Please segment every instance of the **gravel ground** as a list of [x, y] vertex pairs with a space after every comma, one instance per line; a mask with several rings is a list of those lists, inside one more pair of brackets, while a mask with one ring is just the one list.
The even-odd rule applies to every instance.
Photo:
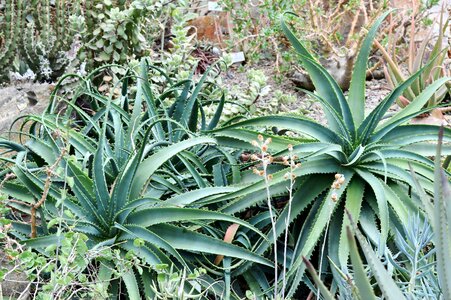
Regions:
[[[260, 98], [257, 102], [257, 106], [264, 106], [266, 102], [270, 101], [274, 95], [274, 91], [278, 89], [282, 91], [296, 96], [297, 100], [294, 104], [287, 105], [280, 110], [281, 113], [286, 112], [301, 111], [308, 117], [313, 119], [322, 124], [327, 124], [321, 106], [318, 102], [312, 100], [305, 93], [298, 91], [293, 83], [288, 78], [279, 83], [274, 78], [277, 74], [270, 62], [262, 62], [251, 67], [255, 69], [262, 70], [268, 78], [268, 84], [270, 87], [270, 92], [265, 96]], [[382, 99], [389, 94], [390, 90], [386, 80], [384, 79], [376, 80], [374, 79], [366, 82], [366, 112], [368, 113], [373, 110]], [[246, 73], [238, 71], [238, 68], [231, 68], [226, 76], [223, 77], [224, 84], [228, 87], [237, 86], [243, 86], [243, 83], [247, 82]], [[395, 111], [399, 109], [395, 104], [390, 110]]]

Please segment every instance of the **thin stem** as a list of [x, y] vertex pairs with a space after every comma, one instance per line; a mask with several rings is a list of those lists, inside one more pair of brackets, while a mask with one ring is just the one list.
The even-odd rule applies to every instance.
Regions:
[[269, 182], [272, 178], [272, 174], [268, 174], [267, 166], [275, 160], [267, 152], [268, 146], [271, 142], [271, 138], [267, 138], [264, 142], [264, 138], [260, 133], [258, 136], [258, 141], [252, 141], [251, 143], [254, 147], [258, 147], [260, 150], [261, 159], [256, 155], [251, 155], [251, 159], [255, 161], [260, 161], [263, 167], [263, 170], [259, 171], [254, 167], [254, 173], [264, 177], [265, 187], [267, 199], [267, 203], [271, 221], [273, 238], [274, 244], [274, 275], [275, 279], [274, 284], [274, 299], [277, 300], [278, 290], [278, 267], [277, 244], [276, 219], [271, 202], [271, 196], [269, 188]]
[[[321, 251], [320, 261], [319, 266], [318, 274], [319, 280], [321, 280], [322, 266], [323, 259], [324, 255], [325, 246], [327, 237], [328, 230], [330, 222], [330, 218], [329, 216], [329, 220], [327, 223], [326, 229], [322, 246]], [[318, 286], [318, 288], [317, 299], [319, 300], [320, 298], [320, 290]]]
[[291, 212], [291, 207], [293, 195], [294, 181], [294, 175], [293, 171], [294, 167], [294, 162], [293, 158], [292, 151], [290, 151], [290, 171], [289, 175], [290, 179], [289, 196], [288, 205], [288, 211], [287, 215], [285, 219], [285, 229], [284, 246], [283, 269], [283, 273], [282, 278], [283, 276], [282, 291], [282, 300], [285, 299], [286, 279], [287, 259], [288, 237], [289, 223]]
[[36, 238], [37, 233], [36, 224], [36, 212], [44, 203], [46, 199], [49, 192], [51, 183], [52, 175], [54, 174], [54, 170], [56, 169], [66, 152], [66, 148], [62, 149], [60, 156], [56, 159], [56, 160], [53, 165], [46, 169], [47, 176], [44, 184], [43, 193], [41, 199], [35, 204], [31, 207], [31, 212], [30, 210], [31, 218], [31, 238]]
[[267, 202], [270, 215], [271, 224], [272, 226], [274, 246], [274, 270], [275, 278], [274, 295], [274, 299], [277, 299], [278, 287], [278, 273], [277, 240], [277, 236], [275, 219], [272, 207], [269, 187], [269, 183], [267, 171], [267, 166], [268, 162], [266, 161], [266, 157], [267, 153], [266, 152], [262, 150], [262, 156], [264, 176], [266, 193], [267, 195]]

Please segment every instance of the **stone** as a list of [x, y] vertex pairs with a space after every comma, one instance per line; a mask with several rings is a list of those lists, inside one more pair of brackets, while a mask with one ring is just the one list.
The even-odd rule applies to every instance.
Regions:
[[[44, 83], [17, 83], [4, 87], [0, 87], [0, 135], [4, 136], [10, 129], [11, 124], [19, 117], [29, 114], [40, 114], [45, 110], [49, 102], [50, 96], [54, 86], [52, 84]], [[20, 127], [16, 123], [12, 130], [16, 130]]]
[[[344, 56], [342, 57], [336, 56], [332, 56], [328, 58], [320, 58], [320, 63], [337, 82], [342, 90], [346, 90], [349, 88], [353, 65], [353, 57]], [[313, 84], [310, 78], [306, 73], [299, 71], [294, 71], [290, 78], [296, 86], [309, 90], [314, 90]]]
[[228, 18], [227, 13], [220, 13], [217, 15], [211, 15], [201, 16], [189, 21], [188, 23], [194, 30], [190, 31], [189, 34], [195, 33], [198, 40], [210, 42], [223, 47], [225, 46], [225, 41], [230, 37], [232, 28]]
[[393, 8], [404, 9], [411, 9], [413, 8], [418, 9], [419, 7], [420, 1], [404, 0], [391, 0], [391, 5]]
[[[25, 300], [30, 298], [29, 287], [29, 282], [25, 273], [23, 272], [17, 272], [13, 271], [7, 275], [4, 281], [0, 282], [0, 298], [10, 299]], [[8, 261], [5, 254], [0, 250], [0, 268], [5, 268], [10, 270], [14, 267]]]

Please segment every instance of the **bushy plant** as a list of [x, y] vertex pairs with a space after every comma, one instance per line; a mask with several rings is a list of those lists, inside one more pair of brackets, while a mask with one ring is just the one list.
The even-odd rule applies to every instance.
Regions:
[[49, 244], [43, 253], [38, 253], [17, 243], [5, 248], [5, 253], [10, 261], [12, 268], [3, 270], [0, 277], [0, 282], [9, 282], [8, 276], [14, 272], [25, 272], [28, 284], [18, 297], [24, 298], [31, 294], [34, 299], [66, 299], [74, 297], [105, 299], [108, 295], [109, 279], [104, 281], [95, 264], [99, 263], [105, 266], [114, 262], [121, 262], [116, 266], [123, 266], [114, 277], [119, 277], [119, 272], [127, 272], [137, 263], [130, 258], [134, 257], [130, 254], [128, 259], [123, 258], [118, 251], [113, 252], [109, 247], [94, 249], [88, 249], [86, 244], [87, 236], [79, 233], [61, 233], [61, 245]]
[[18, 55], [19, 61], [36, 74], [36, 79], [41, 80], [53, 80], [64, 74], [68, 66], [75, 61], [80, 47], [81, 40], [81, 36], [78, 32], [79, 29], [74, 20], [80, 17], [82, 12], [80, 1], [76, 1], [70, 5], [64, 0], [59, 0], [53, 5], [48, 1], [23, 1], [22, 6], [17, 8], [23, 10], [22, 17], [26, 18], [23, 22], [23, 28], [21, 28], [21, 51]]
[[[180, 9], [188, 6], [187, 2], [183, 0], [167, 2], [160, 0], [144, 0], [124, 1], [98, 0], [92, 1], [78, 0], [73, 3], [69, 3], [64, 0], [53, 1], [19, 0], [6, 0], [4, 17], [0, 19], [1, 37], [0, 41], [2, 74], [2, 80], [6, 80], [10, 76], [9, 72], [13, 72], [15, 78], [19, 78], [28, 71], [35, 75], [25, 77], [40, 80], [55, 81], [66, 72], [73, 72], [82, 67], [91, 70], [106, 63], [124, 64], [129, 61], [149, 55], [156, 42], [162, 41], [164, 45], [167, 33], [160, 27], [171, 26], [171, 20], [181, 14]], [[115, 67], [114, 72], [121, 72], [122, 68]]]
[[[93, 1], [87, 2], [87, 7], [85, 12], [84, 29], [84, 46], [80, 54], [80, 60], [89, 59], [89, 63], [95, 67], [107, 63], [123, 64], [132, 59], [138, 59], [143, 56], [148, 55], [153, 43], [158, 36], [153, 35], [151, 30], [160, 32], [159, 15], [164, 10], [164, 17], [171, 13], [175, 6], [172, 5], [167, 8], [163, 1], [155, 0], [139, 0], [128, 2], [122, 1], [122, 2], [106, 0], [107, 1]], [[178, 4], [184, 2], [178, 0]], [[114, 70], [120, 72], [120, 68]]]
[[3, 49], [2, 68], [2, 79], [6, 79], [10, 74], [7, 72], [14, 72], [20, 75], [27, 72], [32, 72], [36, 80], [53, 80], [61, 75], [66, 71], [66, 67], [76, 59], [80, 45], [80, 36], [75, 22], [81, 15], [80, 0], [69, 5], [65, 0], [59, 0], [52, 4], [48, 1], [23, 0], [19, 1], [7, 0], [4, 8], [6, 17], [0, 21], [3, 37], [0, 43]]
[[[192, 287], [190, 291], [186, 292], [184, 288], [187, 282], [191, 286], [199, 285], [198, 281], [202, 281], [202, 276], [208, 272], [204, 269], [195, 269], [192, 274], [187, 274], [186, 270], [174, 272], [173, 267], [169, 267], [168, 265], [162, 265], [157, 267], [157, 272], [158, 274], [156, 282], [152, 282], [151, 288], [155, 293], [155, 299], [198, 299], [208, 294], [208, 288], [203, 291], [196, 291], [196, 287]], [[215, 295], [215, 299], [221, 299], [219, 295]], [[220, 282], [214, 282], [210, 284], [212, 286]], [[214, 289], [212, 292], [214, 296]]]
[[[73, 102], [67, 103], [67, 109], [61, 116], [55, 112], [56, 103], [51, 103], [48, 112], [40, 116], [26, 116], [23, 124], [30, 123], [29, 139], [23, 145], [5, 140], [1, 141], [4, 148], [15, 152], [12, 157], [1, 156], [10, 165], [2, 174], [2, 178], [12, 173], [0, 190], [9, 197], [8, 205], [29, 216], [30, 221], [14, 220], [12, 234], [32, 249], [43, 250], [48, 246], [62, 244], [62, 237], [54, 226], [59, 217], [71, 231], [86, 235], [88, 250], [107, 246], [125, 256], [130, 251], [147, 265], [154, 268], [161, 264], [175, 265], [175, 272], [184, 268], [191, 270], [200, 263], [210, 264], [211, 255], [223, 255], [270, 266], [270, 261], [246, 248], [222, 241], [227, 223], [235, 223], [260, 236], [264, 236], [256, 227], [237, 217], [212, 210], [216, 207], [201, 203], [208, 199], [204, 193], [216, 196], [238, 188], [224, 186], [230, 183], [238, 183], [239, 175], [235, 159], [212, 137], [202, 135], [199, 130], [214, 129], [219, 121], [222, 105], [209, 123], [203, 117], [200, 97], [207, 73], [196, 85], [190, 80], [175, 82], [159, 96], [154, 95], [148, 75], [150, 66], [142, 59], [138, 74], [129, 69], [122, 80], [121, 93], [117, 98], [107, 97], [91, 87], [91, 79], [97, 75], [93, 72], [81, 80], [82, 87], [77, 95], [91, 98], [91, 107], [82, 109]], [[138, 299], [142, 296], [153, 298], [156, 293], [150, 288], [157, 275], [154, 271], [135, 268], [120, 274], [130, 299]], [[113, 280], [114, 270], [120, 267], [113, 264], [102, 274], [110, 281], [109, 294], [120, 295], [119, 280]], [[163, 103], [168, 96], [175, 99], [170, 107], [165, 107]], [[128, 88], [132, 80], [136, 80], [136, 91]], [[207, 287], [211, 285], [212, 278], [202, 281]], [[225, 291], [215, 290], [219, 295]]]
[[[288, 111], [287, 106], [296, 102], [297, 98], [295, 95], [274, 88], [268, 84], [268, 78], [262, 70], [256, 69], [251, 69], [246, 71], [246, 81], [239, 86], [232, 86], [229, 91], [220, 78], [214, 78], [216, 84], [218, 88], [212, 90], [211, 94], [212, 98], [219, 98], [218, 93], [222, 93], [223, 90], [226, 90], [224, 107], [221, 118], [222, 121], [227, 122], [238, 118], [252, 116], [265, 115]], [[219, 103], [215, 102], [210, 105], [205, 107], [206, 116], [211, 118], [216, 110]], [[226, 62], [226, 58], [219, 60], [222, 62]], [[289, 112], [296, 113], [292, 111]]]
[[[15, 54], [19, 46], [20, 40], [19, 36], [20, 34], [20, 26], [22, 19], [21, 1], [16, 5], [13, 0], [7, 0], [4, 4], [4, 14], [0, 18], [0, 63], [0, 67], [9, 70], [9, 67], [15, 58]], [[8, 74], [5, 73], [0, 74], [0, 80], [4, 80], [7, 78]]]
[[[352, 63], [365, 30], [388, 5], [387, 1], [373, 1], [369, 3], [364, 3], [357, 1], [340, 1], [306, 0], [299, 1], [287, 0], [274, 2], [267, 0], [256, 2], [245, 0], [234, 1], [228, 0], [220, 0], [225, 10], [230, 13], [233, 23], [233, 37], [230, 41], [229, 48], [243, 50], [250, 61], [271, 57], [275, 59], [276, 68], [280, 71], [293, 74], [293, 63], [297, 62], [296, 54], [286, 50], [288, 44], [278, 21], [281, 14], [288, 10], [293, 12], [300, 17], [290, 22], [302, 36], [308, 49], [313, 53], [328, 62], [327, 68], [336, 71], [332, 73], [341, 86], [347, 86], [352, 68]], [[296, 81], [301, 82], [305, 85], [312, 85], [300, 74], [296, 74]]]

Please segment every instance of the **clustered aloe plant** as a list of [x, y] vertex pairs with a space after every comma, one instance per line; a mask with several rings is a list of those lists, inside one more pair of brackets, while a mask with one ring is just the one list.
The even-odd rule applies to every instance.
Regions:
[[[198, 118], [200, 109], [198, 96], [201, 91], [207, 73], [196, 86], [191, 80], [176, 83], [158, 98], [153, 95], [147, 74], [149, 67], [146, 60], [142, 60], [139, 75], [129, 71], [122, 81], [122, 94], [116, 99], [108, 98], [89, 86], [90, 79], [95, 76], [95, 72], [83, 79], [83, 89], [77, 96], [91, 98], [93, 110], [90, 114], [70, 102], [64, 114], [58, 115], [50, 105], [48, 112], [40, 116], [27, 116], [23, 124], [31, 122], [28, 141], [22, 145], [2, 139], [1, 145], [9, 151], [16, 151], [12, 157], [1, 156], [3, 160], [14, 164], [1, 173], [16, 178], [2, 183], [1, 191], [16, 200], [7, 204], [31, 217], [31, 225], [19, 220], [15, 221], [13, 234], [20, 240], [24, 240], [27, 246], [43, 251], [48, 245], [61, 243], [62, 236], [52, 220], [61, 217], [72, 231], [84, 233], [89, 237], [88, 247], [114, 247], [125, 253], [131, 251], [153, 268], [161, 264], [175, 265], [177, 269], [192, 269], [199, 262], [208, 263], [208, 254], [225, 255], [270, 266], [270, 261], [244, 248], [222, 241], [226, 222], [235, 223], [262, 236], [261, 232], [247, 222], [236, 217], [211, 210], [205, 205], [194, 203], [198, 199], [195, 189], [214, 190], [218, 193], [224, 193], [235, 188], [212, 187], [228, 183], [223, 176], [224, 171], [233, 167], [235, 159], [219, 146], [214, 138], [197, 134], [198, 127], [203, 129], [214, 128], [219, 120], [220, 110], [208, 124]], [[154, 294], [149, 284], [157, 274], [148, 270], [138, 275], [131, 270], [122, 276], [130, 299], [140, 299], [140, 294], [151, 299]], [[175, 101], [171, 107], [161, 106], [165, 97], [174, 97]], [[106, 266], [103, 271], [104, 278], [109, 279], [115, 266]], [[137, 88], [136, 93], [131, 93], [128, 85], [130, 80], [136, 80]], [[117, 284], [112, 284], [110, 292], [116, 294], [120, 291]], [[144, 282], [145, 286], [139, 291], [137, 282]], [[40, 222], [36, 222], [37, 214]]]

